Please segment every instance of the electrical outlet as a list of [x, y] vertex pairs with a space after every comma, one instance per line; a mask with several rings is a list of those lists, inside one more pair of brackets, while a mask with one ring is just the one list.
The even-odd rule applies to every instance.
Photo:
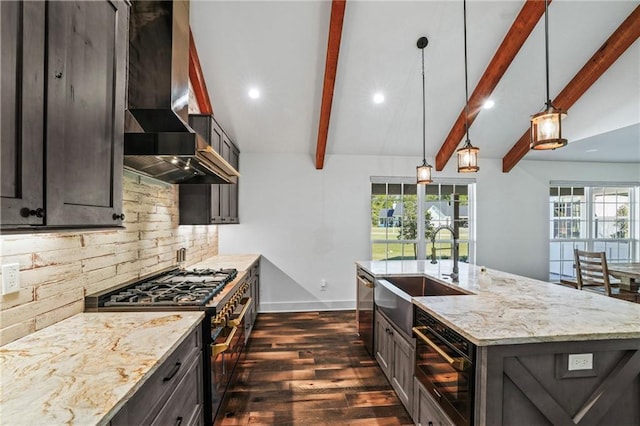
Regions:
[[18, 292], [20, 288], [19, 273], [19, 263], [12, 264], [2, 265], [2, 294], [4, 295], [13, 293]]
[[593, 353], [585, 353], [581, 354], [568, 354], [568, 371], [583, 370], [589, 370], [593, 369]]
[[326, 289], [327, 283], [325, 279], [321, 279], [320, 285], [320, 289], [321, 291], [325, 291]]

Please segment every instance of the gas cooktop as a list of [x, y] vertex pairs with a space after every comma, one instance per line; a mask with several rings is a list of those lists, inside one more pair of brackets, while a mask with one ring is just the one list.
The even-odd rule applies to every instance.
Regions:
[[132, 284], [89, 296], [85, 299], [87, 306], [98, 307], [160, 307], [203, 306], [222, 291], [237, 275], [237, 269], [198, 269], [184, 270], [176, 269]]

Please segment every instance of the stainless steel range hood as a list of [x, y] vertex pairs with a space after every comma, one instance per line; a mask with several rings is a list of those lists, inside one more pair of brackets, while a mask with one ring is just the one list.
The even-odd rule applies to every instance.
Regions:
[[226, 161], [201, 137], [188, 125], [189, 73], [189, 4], [185, 1], [134, 1], [131, 8], [129, 32], [129, 56], [128, 109], [126, 113], [124, 147], [124, 165], [145, 175], [170, 183], [237, 183], [238, 172]]

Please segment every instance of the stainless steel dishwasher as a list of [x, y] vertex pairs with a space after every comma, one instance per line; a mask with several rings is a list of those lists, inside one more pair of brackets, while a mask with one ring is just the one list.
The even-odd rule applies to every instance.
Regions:
[[357, 291], [356, 318], [358, 335], [361, 337], [367, 350], [372, 357], [374, 356], [373, 348], [374, 330], [374, 301], [375, 281], [372, 275], [363, 269], [358, 267], [357, 274]]

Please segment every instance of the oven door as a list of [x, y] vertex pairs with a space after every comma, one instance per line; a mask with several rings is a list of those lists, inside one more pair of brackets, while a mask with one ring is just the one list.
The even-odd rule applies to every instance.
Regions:
[[418, 326], [413, 328], [413, 332], [416, 339], [416, 366], [415, 375], [456, 425], [472, 425], [472, 419], [474, 384], [474, 371], [473, 364], [470, 359], [464, 356], [445, 340], [429, 326]]

